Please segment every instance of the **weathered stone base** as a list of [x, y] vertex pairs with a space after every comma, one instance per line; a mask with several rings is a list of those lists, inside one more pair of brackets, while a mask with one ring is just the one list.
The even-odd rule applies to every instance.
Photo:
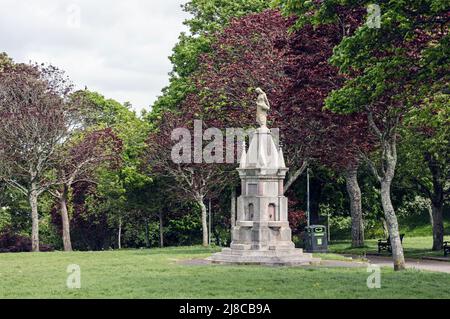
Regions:
[[206, 259], [212, 263], [221, 264], [238, 264], [261, 265], [286, 266], [297, 266], [304, 265], [319, 264], [321, 260], [320, 258], [313, 258], [311, 253], [303, 253], [302, 249], [270, 250], [240, 250], [225, 248], [221, 252], [213, 254], [212, 256]]

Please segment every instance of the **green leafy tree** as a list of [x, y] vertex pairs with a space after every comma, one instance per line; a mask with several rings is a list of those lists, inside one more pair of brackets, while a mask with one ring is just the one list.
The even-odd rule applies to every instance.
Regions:
[[[115, 136], [122, 141], [122, 150], [119, 157], [121, 164], [116, 169], [103, 168], [98, 171], [99, 175], [96, 179], [96, 190], [87, 201], [90, 211], [106, 215], [110, 226], [117, 229], [117, 245], [120, 249], [123, 226], [128, 218], [133, 218], [136, 212], [135, 207], [140, 203], [134, 203], [137, 199], [142, 200], [141, 196], [135, 196], [134, 192], [138, 192], [153, 180], [141, 170], [143, 154], [146, 147], [145, 141], [149, 131], [149, 124], [137, 116], [135, 112], [131, 110], [131, 105], [127, 103], [123, 105], [113, 99], [107, 99], [99, 93], [87, 91], [77, 92], [93, 106], [91, 122], [92, 128], [97, 130], [110, 128]], [[148, 197], [147, 201], [152, 200]]]
[[[405, 268], [403, 249], [401, 244], [397, 218], [391, 199], [391, 185], [394, 177], [398, 159], [399, 128], [404, 115], [417, 106], [423, 98], [434, 95], [436, 89], [448, 82], [448, 67], [449, 63], [448, 44], [449, 40], [447, 18], [450, 3], [443, 1], [433, 1], [419, 0], [404, 2], [386, 0], [380, 1], [374, 11], [369, 10], [368, 22], [360, 27], [353, 35], [345, 37], [335, 49], [331, 62], [339, 67], [342, 73], [347, 74], [350, 78], [342, 88], [333, 92], [326, 101], [327, 108], [336, 112], [345, 113], [359, 112], [367, 115], [372, 133], [378, 138], [379, 151], [374, 154], [375, 161], [367, 153], [365, 156], [381, 188], [381, 200], [392, 246], [394, 268], [399, 271]], [[320, 1], [286, 1], [279, 1], [287, 12], [299, 14], [299, 25], [309, 22], [316, 24], [328, 23], [337, 20], [346, 29], [345, 14], [350, 10], [356, 10], [367, 7], [374, 8], [371, 1], [324, 0]]]
[[446, 200], [448, 202], [450, 195], [450, 128], [450, 100], [448, 94], [440, 93], [429, 99], [425, 100], [421, 107], [413, 109], [405, 116], [405, 126], [402, 132], [404, 142], [402, 147], [404, 162], [403, 161], [404, 170], [408, 171], [413, 183], [417, 185], [419, 191], [430, 200], [431, 204], [433, 233], [433, 250], [441, 250], [443, 245], [444, 237], [443, 211]]

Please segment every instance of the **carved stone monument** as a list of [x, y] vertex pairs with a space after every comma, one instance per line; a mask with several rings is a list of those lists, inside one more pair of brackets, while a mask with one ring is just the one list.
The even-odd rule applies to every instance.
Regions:
[[247, 152], [245, 145], [238, 170], [242, 185], [242, 193], [237, 202], [237, 219], [236, 224], [232, 229], [232, 242], [230, 248], [226, 248], [206, 259], [214, 263], [229, 263], [287, 265], [296, 265], [309, 264], [321, 261], [310, 254], [303, 253], [303, 249], [296, 249], [291, 237], [291, 231], [288, 220], [288, 202], [284, 194], [284, 180], [288, 169], [285, 165], [282, 149], [276, 147], [271, 132], [267, 127], [266, 118], [267, 112], [270, 108], [266, 95], [262, 90], [258, 88], [257, 111], [257, 120], [260, 126], [254, 133]]

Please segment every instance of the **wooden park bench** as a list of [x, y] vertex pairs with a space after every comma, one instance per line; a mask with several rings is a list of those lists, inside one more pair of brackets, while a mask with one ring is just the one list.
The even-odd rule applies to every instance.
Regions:
[[[391, 243], [390, 239], [390, 235], [386, 240], [380, 239], [378, 241], [378, 253], [381, 253], [382, 250], [385, 250], [389, 252], [390, 254], [392, 251]], [[405, 234], [401, 234], [400, 236], [401, 244], [403, 241], [403, 237], [404, 239]]]
[[444, 256], [447, 257], [449, 255], [450, 251], [450, 246], [447, 244], [450, 242], [444, 242], [443, 246], [444, 250]]

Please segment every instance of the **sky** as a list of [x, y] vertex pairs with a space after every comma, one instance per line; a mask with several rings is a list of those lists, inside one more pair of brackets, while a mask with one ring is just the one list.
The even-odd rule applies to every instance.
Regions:
[[177, 42], [179, 33], [188, 29], [181, 23], [189, 16], [179, 6], [188, 0], [27, 0], [0, 0], [0, 52], [4, 51], [16, 62], [29, 62], [50, 63], [65, 71], [78, 90], [87, 86], [89, 90], [98, 92], [108, 98], [112, 98], [120, 102], [131, 102], [136, 112], [144, 109], [149, 110], [152, 104], [161, 93], [161, 89], [168, 85], [168, 73], [172, 70], [169, 59], [172, 49]]

